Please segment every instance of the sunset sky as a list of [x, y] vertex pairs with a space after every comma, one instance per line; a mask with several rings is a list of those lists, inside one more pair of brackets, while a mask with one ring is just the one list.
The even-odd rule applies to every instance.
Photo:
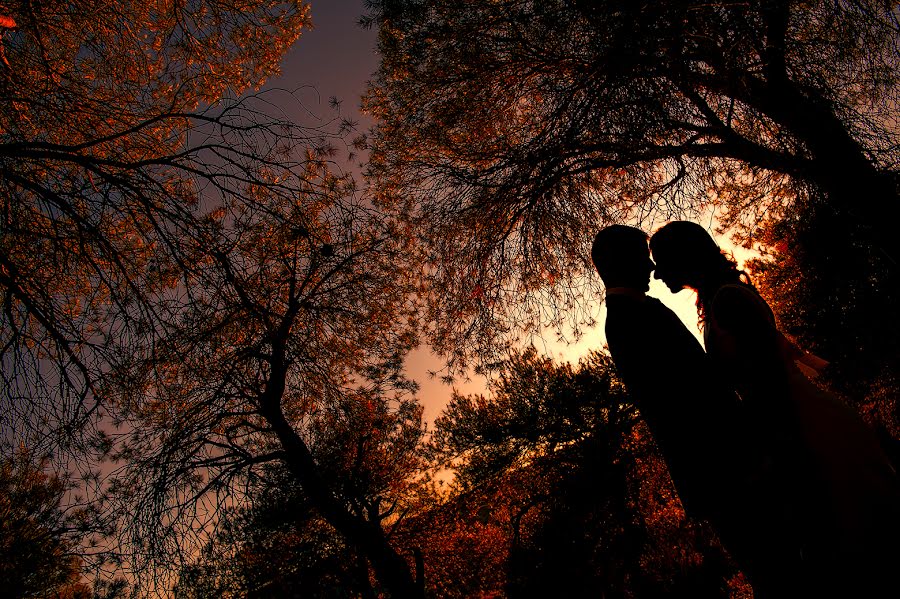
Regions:
[[[184, 3], [122, 0], [114, 4], [6, 1], [0, 11], [0, 343], [0, 597], [283, 597], [728, 596], [880, 597], [900, 560], [900, 240], [893, 226], [900, 218], [900, 3], [868, 0], [849, 2], [537, 2], [533, 0], [200, 0]], [[613, 275], [606, 290], [590, 259], [598, 229], [629, 224], [658, 239], [656, 281], [647, 251], [637, 281], [638, 301], [619, 323]], [[613, 247], [609, 260], [630, 269], [626, 248]]]

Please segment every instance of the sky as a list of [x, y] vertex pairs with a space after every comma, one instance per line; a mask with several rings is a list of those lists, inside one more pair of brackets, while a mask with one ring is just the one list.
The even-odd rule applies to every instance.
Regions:
[[364, 14], [363, 0], [311, 0], [312, 29], [304, 31], [299, 39], [289, 51], [282, 63], [282, 75], [268, 82], [268, 86], [292, 89], [307, 85], [314, 86], [318, 91], [320, 105], [307, 107], [315, 112], [317, 108], [324, 113], [328, 111], [328, 99], [333, 96], [342, 101], [342, 115], [360, 120], [360, 125], [366, 127], [372, 124], [372, 120], [360, 114], [359, 103], [367, 82], [378, 67], [378, 56], [375, 50], [377, 37], [375, 29], [365, 29], [357, 25], [360, 16]]
[[[362, 0], [311, 0], [313, 29], [305, 31], [286, 56], [282, 65], [282, 74], [268, 83], [267, 87], [294, 89], [304, 86], [312, 86], [302, 97], [307, 109], [316, 114], [327, 114], [329, 99], [334, 96], [341, 101], [341, 116], [357, 121], [363, 130], [373, 125], [373, 120], [359, 111], [360, 99], [378, 66], [379, 59], [376, 49], [376, 31], [361, 28], [357, 24], [365, 9]], [[462, 394], [484, 393], [486, 382], [482, 377], [473, 376], [469, 381], [458, 380], [452, 387], [429, 375], [429, 371], [439, 370], [443, 362], [426, 347], [420, 347], [407, 360], [407, 375], [420, 384], [419, 397], [425, 409], [424, 417], [428, 423], [433, 422], [450, 398], [454, 387]], [[602, 348], [605, 342], [602, 324], [606, 311], [600, 306], [600, 327], [586, 331], [579, 344], [571, 346], [556, 342], [552, 333], [547, 336], [547, 340], [536, 345], [539, 350], [559, 360], [577, 361], [579, 357], [594, 349]], [[650, 293], [672, 309], [699, 339], [694, 293], [686, 290], [674, 295], [660, 282], [654, 279], [651, 283]], [[732, 247], [726, 240], [716, 235], [719, 244], [733, 250], [739, 261], [746, 258], [748, 254]]]

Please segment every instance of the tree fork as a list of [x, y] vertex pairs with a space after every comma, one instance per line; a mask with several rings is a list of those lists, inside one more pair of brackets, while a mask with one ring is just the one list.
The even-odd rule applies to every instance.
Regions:
[[[824, 99], [808, 97], [800, 92], [792, 83], [785, 81], [780, 84], [775, 83], [763, 97], [769, 113], [779, 122], [795, 131], [808, 147], [813, 157], [811, 161], [810, 179], [821, 187], [837, 210], [850, 215], [871, 232], [872, 240], [896, 272], [898, 257], [895, 227], [900, 201], [895, 183], [890, 175], [878, 169], [864, 153], [861, 147], [853, 138]], [[856, 207], [870, 205], [880, 206], [875, 218], [863, 216]], [[864, 196], [868, 196], [873, 199], [866, 204]]]
[[407, 562], [389, 544], [379, 523], [366, 521], [349, 513], [327, 487], [319, 474], [314, 460], [307, 446], [287, 421], [279, 407], [268, 406], [263, 415], [272, 427], [285, 451], [285, 463], [298, 480], [326, 521], [366, 555], [373, 567], [378, 578], [390, 591], [393, 597], [423, 598], [424, 594], [412, 576]]
[[[900, 214], [900, 199], [897, 182], [891, 174], [878, 169], [872, 162], [838, 117], [826, 99], [805, 94], [787, 76], [771, 75], [766, 81], [747, 75], [729, 83], [708, 79], [702, 85], [754, 108], [794, 135], [804, 144], [809, 153], [801, 169], [780, 168], [776, 165], [758, 165], [803, 179], [815, 185], [825, 193], [837, 211], [851, 217], [868, 232], [871, 239], [895, 273], [900, 259], [894, 225]], [[856, 201], [863, 194], [879, 198], [877, 218], [868, 218], [859, 212]]]

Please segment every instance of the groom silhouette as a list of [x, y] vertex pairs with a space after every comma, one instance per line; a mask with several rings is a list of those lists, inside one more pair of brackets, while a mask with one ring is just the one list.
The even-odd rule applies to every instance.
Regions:
[[619, 374], [637, 405], [669, 467], [671, 476], [686, 511], [694, 517], [707, 518], [719, 509], [723, 480], [735, 467], [734, 429], [740, 426], [738, 398], [717, 381], [705, 352], [696, 338], [673, 312], [656, 299], [646, 295], [654, 265], [650, 257], [647, 235], [639, 229], [613, 224], [597, 233], [592, 248], [592, 260], [606, 287], [607, 316], [605, 325], [608, 347]]
[[670, 309], [646, 294], [654, 267], [648, 246], [648, 237], [642, 230], [622, 225], [613, 225], [598, 231], [592, 246], [592, 260], [606, 288], [607, 317], [605, 327], [609, 351], [619, 373], [668, 466], [674, 484], [687, 515], [710, 522], [725, 546], [751, 579], [759, 596], [785, 596], [780, 591], [766, 592], [785, 585], [784, 569], [791, 567], [794, 557], [790, 543], [781, 543], [781, 522], [771, 514], [772, 501], [754, 494], [753, 476], [762, 468], [752, 449], [754, 442], [746, 429], [739, 398], [717, 377], [702, 346]]

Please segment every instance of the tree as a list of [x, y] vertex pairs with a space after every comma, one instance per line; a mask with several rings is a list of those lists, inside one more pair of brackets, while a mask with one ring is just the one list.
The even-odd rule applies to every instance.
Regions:
[[66, 511], [63, 507], [63, 497], [70, 488], [62, 477], [45, 473], [46, 461], [36, 462], [26, 450], [20, 450], [14, 455], [4, 456], [0, 464], [0, 583], [6, 596], [27, 598], [55, 596], [90, 597], [88, 586], [79, 584], [81, 575], [81, 563], [77, 546], [80, 540], [78, 521], [85, 518], [78, 510]]
[[122, 567], [169, 566], [191, 546], [191, 535], [208, 533], [220, 506], [241, 502], [243, 485], [267, 463], [282, 460], [326, 521], [373, 562], [373, 568], [399, 596], [414, 585], [407, 564], [390, 546], [382, 526], [403, 503], [406, 471], [415, 467], [421, 415], [401, 371], [403, 357], [415, 340], [401, 233], [354, 194], [351, 181], [327, 167], [348, 126], [336, 120], [307, 127], [286, 118], [297, 98], [278, 92], [241, 96], [276, 72], [279, 60], [309, 22], [306, 2], [264, 0], [229, 2], [209, 0], [184, 3], [6, 3], [0, 9], [2, 60], [0, 74], [0, 178], [3, 182], [0, 290], [3, 294], [2, 373], [14, 434], [50, 451], [71, 450], [82, 469], [90, 451], [119, 462], [119, 470], [107, 480], [88, 475], [112, 512], [119, 506], [121, 554], [113, 556]]
[[[228, 125], [237, 117], [250, 115], [248, 103], [218, 103], [229, 94], [240, 94], [277, 72], [279, 60], [309, 22], [307, 5], [298, 1], [251, 0], [237, 3], [206, 0], [177, 3], [107, 2], [32, 3], [24, 0], [0, 3], [0, 211], [3, 215], [0, 245], [0, 293], [2, 297], [0, 349], [4, 409], [19, 438], [27, 438], [30, 448], [42, 444], [91, 447], [79, 432], [90, 431], [108, 410], [98, 385], [108, 367], [110, 341], [131, 333], [129, 324], [154, 312], [142, 299], [146, 292], [166, 283], [178, 266], [169, 252], [170, 238], [181, 233], [199, 205], [215, 200], [216, 194], [242, 194], [250, 183], [277, 187], [260, 173], [277, 159], [272, 147], [240, 146], [242, 132]], [[284, 137], [283, 145], [309, 136], [308, 130], [267, 119], [254, 125]]]
[[608, 355], [596, 352], [575, 367], [538, 356], [533, 348], [507, 359], [488, 397], [455, 395], [436, 423], [432, 447], [439, 464], [452, 468], [456, 475], [447, 500], [422, 516], [429, 524], [420, 524], [428, 585], [440, 596], [472, 596], [502, 591], [511, 596], [590, 595], [601, 589], [609, 596], [726, 596], [725, 587], [736, 572], [705, 527], [686, 520], [666, 471], [635, 408], [630, 403]]
[[[898, 21], [895, 4], [880, 0], [793, 2], [785, 0], [742, 2], [583, 2], [579, 0], [470, 2], [462, 8], [428, 0], [375, 0], [369, 22], [380, 26], [381, 69], [368, 94], [368, 107], [377, 118], [371, 171], [384, 199], [404, 205], [422, 225], [434, 292], [433, 312], [442, 319], [434, 338], [439, 349], [469, 354], [473, 345], [491, 356], [490, 347], [508, 340], [510, 331], [585, 318], [581, 306], [590, 235], [602, 224], [620, 220], [683, 216], [711, 204], [724, 208], [724, 223], [745, 226], [748, 236], [768, 213], [811, 207], [836, 214], [859, 250], [845, 256], [844, 244], [828, 253], [845, 273], [882, 280], [882, 294], [897, 280], [897, 244], [891, 229], [900, 211], [897, 195], [898, 131], [892, 124], [897, 98]], [[897, 312], [896, 296], [891, 295], [891, 311]]]
[[[128, 281], [129, 293], [96, 313], [91, 348], [98, 357], [86, 397], [103, 400], [89, 414], [99, 426], [86, 432], [88, 418], [63, 420], [62, 442], [70, 445], [84, 437], [105, 458], [123, 463], [118, 475], [104, 481], [95, 471], [86, 477], [107, 507], [130, 515], [136, 501], [146, 520], [120, 522], [132, 535], [123, 555], [105, 554], [116, 566], [140, 566], [127, 556], [146, 545], [148, 556], [166, 561], [191, 543], [175, 516], [171, 528], [159, 529], [161, 513], [191, 511], [177, 495], [211, 471], [209, 489], [220, 491], [222, 502], [240, 495], [239, 482], [264, 463], [284, 457], [313, 460], [305, 443], [315, 443], [317, 460], [335, 460], [324, 473], [307, 470], [304, 481], [328, 498], [332, 486], [350, 485], [342, 499], [361, 501], [383, 519], [391, 515], [376, 495], [386, 484], [401, 486], [390, 474], [410, 466], [410, 449], [420, 436], [420, 411], [410, 393], [412, 385], [397, 373], [415, 335], [402, 252], [403, 239], [356, 194], [352, 178], [333, 174], [327, 165], [345, 125], [316, 130], [272, 118], [259, 108], [274, 99], [271, 93], [212, 107], [196, 118], [206, 124], [191, 131], [209, 136], [195, 151], [213, 162], [224, 155], [222, 170], [198, 174], [194, 184], [211, 178], [196, 203], [165, 222], [164, 248], [147, 271]], [[267, 411], [291, 442], [297, 441], [284, 416], [281, 393], [290, 395], [291, 423], [305, 430], [303, 452], [266, 453], [272, 447], [253, 435], [273, 432], [251, 416], [261, 405], [235, 406], [254, 390], [232, 386], [250, 384], [255, 375]], [[192, 411], [184, 396], [205, 397], [212, 394], [206, 412]], [[216, 508], [204, 514], [206, 493], [195, 495], [201, 516], [216, 520]], [[57, 396], [50, 392], [36, 404], [52, 411]], [[297, 375], [304, 382], [285, 392], [286, 380]], [[40, 375], [40, 362], [36, 359], [25, 374]], [[382, 443], [392, 445], [395, 456], [380, 454]], [[34, 432], [57, 441], [53, 430], [40, 429]], [[257, 369], [274, 365], [275, 369], [271, 387], [268, 373]], [[187, 408], [186, 420], [167, 420]], [[377, 538], [381, 531], [365, 526], [364, 533]], [[82, 468], [90, 457], [75, 456]], [[36, 425], [50, 426], [49, 419], [38, 419]], [[276, 356], [263, 352], [273, 343]]]
[[216, 533], [204, 549], [201, 557], [181, 572], [174, 593], [178, 598], [302, 596], [329, 597], [374, 597], [374, 591], [370, 586], [368, 562], [347, 546], [342, 536], [320, 518], [291, 474], [273, 464], [253, 487], [250, 502], [243, 507], [226, 510], [216, 524]]
[[872, 258], [870, 248], [857, 236], [847, 234], [845, 219], [819, 203], [806, 209], [785, 211], [778, 219], [767, 220], [760, 233], [760, 238], [769, 250], [749, 265], [755, 284], [770, 298], [781, 328], [795, 337], [800, 345], [828, 359], [831, 363], [821, 379], [854, 403], [868, 422], [882, 435], [885, 446], [895, 462], [900, 458], [900, 406], [897, 402], [897, 391], [900, 385], [900, 312], [895, 309], [897, 297], [887, 276], [874, 274], [867, 268]]
[[[289, 179], [279, 183], [296, 194], [272, 194], [266, 188], [252, 188], [244, 195], [228, 199], [217, 213], [203, 215], [179, 241], [183, 267], [178, 285], [164, 287], [147, 300], [160, 314], [143, 325], [156, 328], [145, 339], [129, 338], [103, 389], [122, 415], [120, 439], [114, 440], [113, 456], [126, 466], [111, 486], [131, 514], [122, 523], [130, 541], [132, 566], [165, 571], [203, 544], [223, 508], [243, 502], [247, 485], [266, 475], [265, 464], [282, 463], [320, 518], [369, 561], [379, 580], [395, 596], [414, 596], [417, 591], [409, 565], [390, 543], [386, 528], [403, 515], [420, 461], [421, 409], [413, 394], [415, 387], [402, 373], [404, 355], [416, 344], [415, 282], [407, 261], [407, 236], [355, 192], [352, 178], [331, 173], [327, 147], [305, 154], [303, 169], [278, 171]], [[165, 582], [163, 575], [146, 578]]]

